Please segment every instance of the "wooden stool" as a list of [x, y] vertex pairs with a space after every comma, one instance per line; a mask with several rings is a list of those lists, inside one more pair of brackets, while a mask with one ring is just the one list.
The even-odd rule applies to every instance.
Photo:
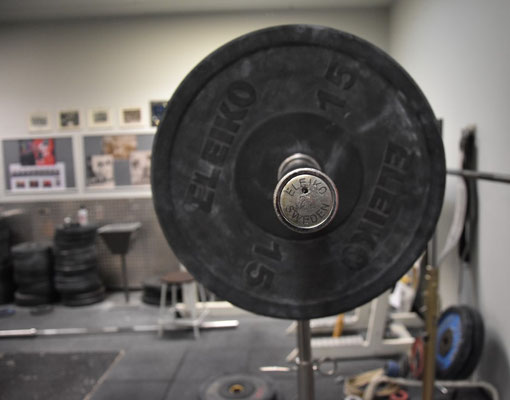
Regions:
[[[199, 329], [206, 314], [205, 306], [202, 313], [197, 318], [196, 307], [196, 296], [197, 286], [193, 276], [186, 271], [175, 271], [169, 273], [161, 278], [161, 287], [160, 306], [159, 319], [158, 323], [159, 327], [158, 332], [161, 338], [164, 331], [164, 327], [167, 322], [164, 317], [166, 306], [166, 300], [168, 285], [171, 285], [171, 303], [168, 309], [171, 313], [171, 317], [169, 322], [175, 325], [187, 326], [191, 326], [194, 332], [195, 338], [199, 339]], [[183, 295], [183, 301], [189, 309], [191, 318], [187, 319], [176, 319], [177, 303], [177, 288], [179, 284]], [[204, 302], [206, 301], [204, 289], [199, 285], [198, 290], [200, 301]], [[190, 290], [194, 293], [189, 297], [191, 301], [185, 301], [185, 293], [187, 288], [188, 294]]]

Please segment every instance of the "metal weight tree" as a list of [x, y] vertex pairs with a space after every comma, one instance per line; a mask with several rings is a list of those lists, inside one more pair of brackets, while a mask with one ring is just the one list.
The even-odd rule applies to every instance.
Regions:
[[216, 50], [196, 66], [182, 82], [169, 102], [154, 141], [151, 176], [154, 206], [165, 237], [182, 264], [210, 291], [240, 307], [261, 315], [298, 321], [299, 372], [298, 389], [300, 400], [314, 399], [313, 375], [309, 320], [352, 310], [385, 292], [405, 273], [424, 250], [433, 234], [442, 206], [445, 181], [445, 163], [443, 145], [432, 109], [415, 83], [395, 61], [375, 46], [350, 34], [325, 27], [305, 25], [289, 25], [268, 28], [239, 37]]

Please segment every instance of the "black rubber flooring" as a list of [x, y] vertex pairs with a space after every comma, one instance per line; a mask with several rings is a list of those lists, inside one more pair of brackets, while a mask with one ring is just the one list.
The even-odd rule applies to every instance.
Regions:
[[[222, 375], [236, 373], [259, 374], [261, 366], [288, 366], [284, 357], [295, 347], [296, 337], [285, 333], [291, 321], [268, 318], [246, 313], [234, 316], [223, 316], [216, 319], [238, 319], [241, 325], [236, 329], [203, 331], [199, 340], [194, 339], [192, 333], [170, 333], [160, 340], [155, 333], [85, 335], [77, 336], [44, 337], [28, 339], [0, 339], [0, 353], [62, 353], [67, 357], [69, 353], [123, 352], [121, 356], [109, 369], [101, 381], [84, 400], [198, 400], [200, 388], [206, 381]], [[42, 316], [31, 316], [28, 309], [16, 307], [16, 314], [11, 317], [1, 319], [2, 329], [39, 328], [56, 328], [118, 326], [153, 324], [157, 321], [158, 309], [139, 302], [133, 293], [131, 304], [124, 304], [121, 294], [114, 294], [101, 304], [73, 309], [57, 305], [52, 313]], [[296, 389], [297, 379], [295, 372], [265, 373], [274, 380], [279, 393], [278, 400], [295, 400], [297, 395]], [[337, 383], [335, 377], [316, 377], [316, 400], [343, 400], [342, 385]], [[338, 374], [346, 376], [384, 365], [384, 360], [361, 360], [341, 363]], [[44, 396], [39, 399], [58, 399], [53, 396]], [[99, 377], [105, 369], [97, 367]], [[63, 371], [70, 368], [57, 363]]]
[[90, 393], [101, 377], [119, 354], [118, 352], [90, 352], [86, 353], [6, 353], [0, 354], [0, 400], [36, 400], [41, 399], [64, 400], [80, 400]]

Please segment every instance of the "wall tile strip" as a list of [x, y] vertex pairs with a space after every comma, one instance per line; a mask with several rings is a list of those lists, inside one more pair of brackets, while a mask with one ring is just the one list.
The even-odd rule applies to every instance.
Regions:
[[[161, 276], [170, 271], [178, 270], [178, 261], [167, 243], [159, 226], [151, 199], [118, 199], [114, 200], [96, 200], [37, 202], [18, 204], [0, 204], [0, 212], [15, 209], [23, 209], [25, 213], [23, 220], [30, 223], [22, 228], [18, 225], [20, 219], [16, 220], [17, 241], [24, 240], [44, 241], [53, 239], [55, 227], [63, 223], [64, 218], [68, 216], [77, 221], [77, 211], [82, 204], [89, 210], [89, 222], [100, 226], [111, 223], [130, 222], [140, 221], [143, 227], [138, 231], [126, 259], [128, 271], [129, 283], [130, 288], [140, 288], [144, 279], [151, 276]], [[111, 254], [102, 239], [98, 237], [97, 241], [99, 272], [107, 288], [112, 289], [120, 289], [122, 285], [120, 256]]]

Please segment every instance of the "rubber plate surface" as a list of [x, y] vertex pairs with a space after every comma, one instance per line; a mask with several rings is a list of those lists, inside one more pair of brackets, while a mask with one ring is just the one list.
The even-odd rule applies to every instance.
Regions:
[[[259, 314], [292, 319], [314, 318], [343, 312], [365, 303], [393, 285], [421, 254], [432, 234], [442, 205], [445, 175], [444, 151], [433, 112], [417, 86], [402, 68], [381, 50], [358, 38], [332, 29], [314, 26], [296, 25], [270, 28], [235, 39], [204, 59], [184, 80], [171, 99], [154, 141], [152, 169], [153, 198], [160, 224], [171, 247], [190, 272], [211, 291], [241, 307]], [[339, 210], [333, 222], [324, 231], [303, 235], [289, 230], [278, 221], [271, 203], [279, 165], [287, 157], [298, 152], [313, 156], [339, 189]]]

